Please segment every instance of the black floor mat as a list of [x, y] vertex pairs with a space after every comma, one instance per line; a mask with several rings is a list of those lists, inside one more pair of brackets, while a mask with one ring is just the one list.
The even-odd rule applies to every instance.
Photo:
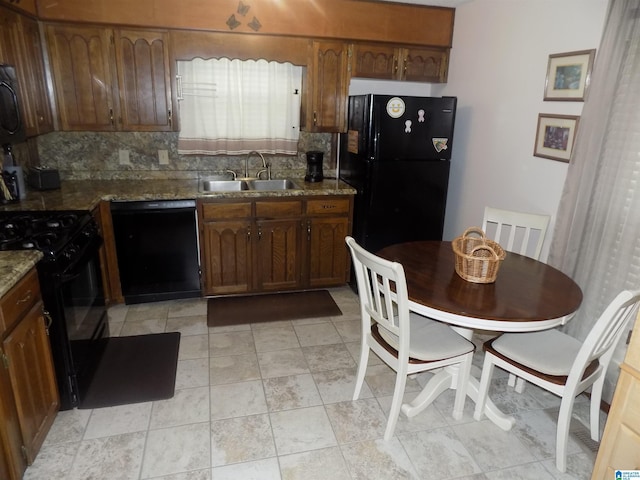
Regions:
[[341, 311], [327, 290], [316, 290], [314, 291], [295, 292], [233, 297], [217, 297], [208, 299], [208, 319], [207, 323], [209, 327], [233, 325], [252, 323], [343, 315]]
[[180, 336], [179, 332], [109, 338], [103, 355], [87, 393], [81, 401], [80, 409], [88, 409], [159, 400], [171, 398], [174, 394]]

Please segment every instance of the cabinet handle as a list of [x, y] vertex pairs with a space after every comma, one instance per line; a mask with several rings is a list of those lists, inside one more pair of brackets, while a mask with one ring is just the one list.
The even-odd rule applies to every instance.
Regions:
[[317, 125], [317, 112], [314, 111], [313, 116], [313, 122], [314, 126]]
[[51, 315], [47, 310], [43, 309], [42, 313], [45, 319], [45, 326], [46, 334], [49, 335], [49, 330], [53, 322]]
[[113, 111], [112, 107], [110, 110], [109, 108], [110, 121], [113, 126], [114, 124], [114, 120]]
[[5, 351], [0, 350], [0, 356], [2, 359], [3, 364], [5, 369], [9, 369], [10, 364], [8, 356], [3, 352]]
[[307, 223], [307, 230], [308, 240], [312, 239], [311, 238], [311, 223], [309, 220]]
[[247, 241], [250, 242], [251, 238], [251, 230], [249, 227], [247, 230]]
[[32, 297], [32, 291], [30, 290], [28, 290], [25, 296], [22, 298], [18, 300], [17, 299], [16, 305], [19, 305], [30, 301]]
[[170, 108], [168, 111], [168, 121], [169, 125], [171, 128], [173, 127], [172, 122], [172, 111]]
[[262, 231], [261, 227], [258, 227], [258, 240], [261, 240], [262, 236]]
[[397, 57], [394, 61], [394, 73], [397, 73], [398, 69], [398, 62]]

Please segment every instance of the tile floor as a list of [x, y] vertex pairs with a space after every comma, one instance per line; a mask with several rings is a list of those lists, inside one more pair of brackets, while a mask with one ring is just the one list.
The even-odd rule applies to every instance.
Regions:
[[[60, 412], [34, 464], [27, 469], [25, 480], [91, 480], [142, 479], [186, 480], [441, 479], [590, 479], [597, 445], [589, 439], [588, 430], [575, 420], [569, 446], [568, 473], [562, 474], [554, 468], [555, 422], [559, 400], [529, 384], [521, 396], [506, 387], [506, 375], [496, 377], [491, 393], [498, 406], [518, 419], [513, 431], [504, 432], [487, 420], [473, 421], [473, 402], [467, 400], [464, 417], [458, 422], [451, 417], [453, 391], [446, 392], [432, 405], [410, 421], [401, 415], [394, 437], [388, 443], [382, 440], [395, 374], [376, 358], [371, 360], [361, 399], [351, 402], [359, 345], [358, 298], [346, 287], [330, 291], [343, 312], [343, 316], [209, 329], [206, 325], [206, 299], [194, 299], [110, 308], [112, 336], [173, 331], [182, 332], [175, 396], [168, 400], [92, 410], [75, 410]], [[409, 381], [405, 398], [413, 397], [429, 377], [429, 372]], [[576, 405], [576, 415], [586, 420], [589, 408], [585, 398]], [[480, 351], [473, 362], [481, 366]]]

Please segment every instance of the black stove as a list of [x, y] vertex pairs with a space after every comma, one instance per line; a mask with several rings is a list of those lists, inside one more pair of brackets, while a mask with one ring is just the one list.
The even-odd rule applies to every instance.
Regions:
[[62, 409], [69, 409], [80, 405], [104, 348], [104, 341], [109, 335], [99, 253], [102, 241], [96, 222], [88, 211], [16, 211], [0, 212], [0, 250], [38, 250], [44, 255], [37, 265], [44, 308], [52, 320], [49, 336], [57, 379]]
[[57, 262], [60, 270], [64, 269], [66, 263], [72, 262], [76, 253], [84, 249], [88, 243], [98, 235], [98, 228], [89, 212], [85, 211], [18, 211], [14, 212], [0, 212], [0, 250], [22, 250], [29, 249], [38, 250], [43, 253], [45, 263]]

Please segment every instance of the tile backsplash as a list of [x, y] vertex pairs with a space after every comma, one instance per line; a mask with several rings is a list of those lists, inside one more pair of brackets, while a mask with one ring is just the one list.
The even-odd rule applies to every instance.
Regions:
[[[59, 169], [61, 179], [112, 179], [195, 178], [203, 174], [221, 173], [230, 170], [240, 173], [244, 171], [245, 156], [189, 156], [177, 154], [178, 132], [53, 132], [36, 138], [39, 164]], [[265, 155], [266, 160], [271, 164], [273, 178], [291, 177], [298, 178], [303, 177], [306, 171], [306, 159], [305, 152], [313, 150], [325, 152], [323, 166], [326, 176], [334, 176], [336, 163], [333, 145], [334, 134], [322, 134], [301, 132], [297, 156], [283, 156]], [[260, 170], [259, 157], [253, 156], [249, 163], [249, 172], [253, 174]], [[158, 150], [166, 150], [168, 155], [168, 164], [160, 164]]]

